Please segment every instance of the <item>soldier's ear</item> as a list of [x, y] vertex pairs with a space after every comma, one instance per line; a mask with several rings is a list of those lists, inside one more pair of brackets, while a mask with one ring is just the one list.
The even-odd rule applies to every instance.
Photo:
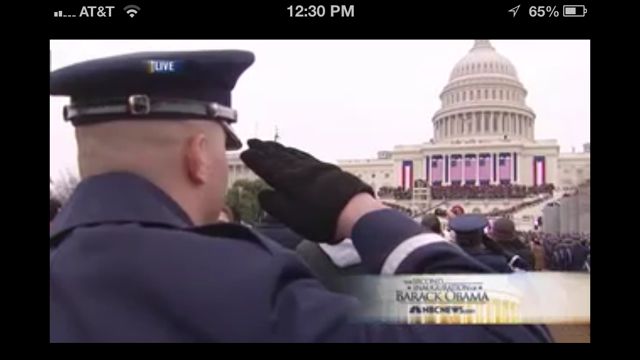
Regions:
[[189, 137], [187, 140], [184, 153], [186, 175], [194, 184], [199, 185], [203, 184], [207, 181], [210, 162], [210, 147], [208, 143], [208, 140], [204, 134], [200, 133]]

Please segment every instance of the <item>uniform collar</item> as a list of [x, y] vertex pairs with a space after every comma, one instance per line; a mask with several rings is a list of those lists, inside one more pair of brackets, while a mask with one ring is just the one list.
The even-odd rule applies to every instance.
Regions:
[[178, 204], [159, 188], [146, 179], [130, 173], [109, 173], [88, 178], [82, 181], [77, 187], [70, 198], [61, 209], [55, 218], [51, 226], [50, 235], [52, 239], [62, 233], [81, 226], [94, 225], [105, 223], [143, 223], [178, 228], [192, 227], [193, 223], [185, 212]]

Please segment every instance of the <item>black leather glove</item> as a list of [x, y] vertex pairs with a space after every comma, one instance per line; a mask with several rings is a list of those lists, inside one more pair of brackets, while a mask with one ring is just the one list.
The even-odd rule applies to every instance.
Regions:
[[259, 195], [259, 202], [264, 210], [301, 235], [312, 241], [333, 243], [343, 239], [335, 239], [335, 235], [338, 218], [342, 210], [355, 195], [364, 192], [374, 195], [373, 189], [353, 175], [343, 171], [337, 166], [322, 162], [302, 151], [284, 146], [276, 142], [253, 139], [248, 141], [249, 149], [239, 155], [246, 165], [269, 184], [274, 189], [262, 191]]

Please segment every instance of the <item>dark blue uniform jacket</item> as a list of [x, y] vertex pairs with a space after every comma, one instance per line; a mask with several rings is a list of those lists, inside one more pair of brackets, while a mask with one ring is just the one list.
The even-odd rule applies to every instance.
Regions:
[[491, 268], [494, 272], [503, 273], [510, 273], [514, 271], [509, 267], [507, 259], [504, 255], [497, 254], [487, 249], [482, 248], [480, 249], [465, 249], [466, 253], [470, 255], [475, 259], [485, 265]]
[[298, 245], [303, 239], [303, 237], [299, 235], [281, 223], [273, 221], [265, 221], [257, 225], [253, 229], [264, 236], [278, 243], [284, 247], [291, 250], [295, 250]]
[[[294, 253], [240, 225], [225, 224], [194, 228], [186, 213], [165, 193], [145, 179], [130, 174], [112, 173], [83, 180], [55, 219], [51, 229], [50, 284], [50, 342], [318, 342], [322, 341], [343, 342], [373, 341], [390, 342], [498, 342], [513, 341], [530, 342], [547, 341], [548, 337], [543, 328], [531, 326], [422, 326], [359, 324], [352, 322], [350, 315], [359, 305], [355, 298], [326, 290]], [[487, 272], [486, 268], [469, 257], [455, 245], [442, 241], [427, 241], [419, 225], [404, 215], [392, 210], [382, 210], [365, 215], [355, 226], [352, 238], [369, 270], [376, 273]]]

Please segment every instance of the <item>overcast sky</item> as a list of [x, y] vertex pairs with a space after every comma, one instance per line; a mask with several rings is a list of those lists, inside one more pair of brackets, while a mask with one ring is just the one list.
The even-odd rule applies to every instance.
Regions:
[[[423, 143], [433, 137], [432, 116], [440, 107], [439, 94], [446, 84], [453, 66], [472, 48], [473, 40], [389, 41], [370, 40], [356, 41], [242, 41], [183, 41], [147, 40], [143, 41], [67, 40], [50, 42], [52, 70], [85, 60], [131, 52], [218, 49], [245, 49], [256, 53], [256, 62], [240, 79], [233, 93], [233, 107], [239, 111], [239, 121], [234, 128], [243, 140], [253, 137], [272, 140], [277, 125], [282, 143], [306, 150], [323, 160], [334, 162], [339, 159], [375, 157], [378, 150], [391, 150], [394, 145]], [[520, 79], [529, 93], [526, 102], [536, 112], [535, 133], [537, 139], [558, 139], [562, 151], [569, 152], [574, 146], [578, 152], [590, 138], [590, 44], [588, 40], [573, 41], [491, 40], [494, 48], [514, 63]], [[66, 168], [76, 173], [76, 146], [71, 125], [62, 120], [62, 108], [69, 100], [63, 97], [50, 97], [50, 173], [55, 179]]]

